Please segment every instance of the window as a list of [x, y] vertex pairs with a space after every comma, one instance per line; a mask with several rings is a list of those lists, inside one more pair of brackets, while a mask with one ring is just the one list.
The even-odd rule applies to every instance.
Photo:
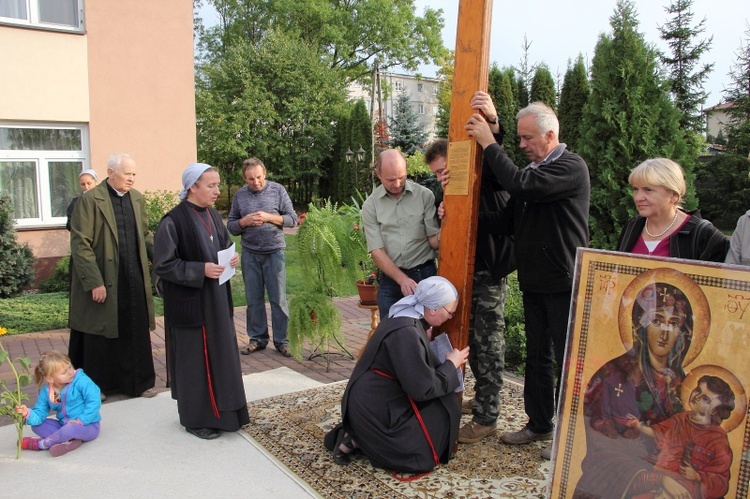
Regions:
[[417, 92], [419, 93], [423, 93], [424, 91], [424, 84], [422, 83], [418, 83], [417, 86]]
[[78, 175], [82, 170], [87, 168], [88, 132], [86, 126], [74, 126], [54, 128], [39, 126], [12, 126], [0, 124], [0, 192], [9, 194], [12, 204], [14, 217], [18, 227], [39, 227], [64, 225], [66, 221], [66, 209], [72, 198], [79, 194]]
[[398, 80], [394, 82], [394, 87], [396, 91], [400, 91], [404, 90], [404, 85], [402, 81]]
[[70, 31], [83, 31], [83, 0], [0, 0], [0, 23], [14, 24]]
[[418, 107], [418, 113], [421, 114], [425, 114], [425, 105], [423, 104], [419, 104]]

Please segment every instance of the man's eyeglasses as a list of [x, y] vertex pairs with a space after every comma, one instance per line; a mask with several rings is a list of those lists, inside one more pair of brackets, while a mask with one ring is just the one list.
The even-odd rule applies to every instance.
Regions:
[[454, 313], [450, 312], [445, 306], [440, 307], [443, 308], [447, 313], [450, 319], [452, 319], [454, 317]]

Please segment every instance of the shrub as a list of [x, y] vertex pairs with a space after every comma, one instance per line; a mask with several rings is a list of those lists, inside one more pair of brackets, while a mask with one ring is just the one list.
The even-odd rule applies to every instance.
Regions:
[[20, 293], [23, 287], [28, 285], [33, 281], [35, 259], [31, 250], [26, 244], [20, 245], [16, 238], [14, 224], [12, 203], [9, 196], [3, 194], [0, 198], [0, 298], [6, 298]]
[[39, 283], [38, 288], [42, 293], [63, 292], [69, 292], [70, 288], [69, 268], [70, 260], [70, 256], [65, 256], [58, 261], [51, 276], [45, 280]]
[[505, 309], [505, 320], [506, 324], [505, 333], [505, 365], [506, 369], [515, 371], [522, 374], [524, 369], [526, 354], [526, 343], [522, 294], [519, 289], [517, 273], [513, 272], [508, 277], [508, 282]]
[[180, 202], [177, 192], [173, 191], [160, 190], [155, 192], [145, 191], [144, 196], [148, 222], [148, 227], [151, 232], [155, 232], [162, 217]]

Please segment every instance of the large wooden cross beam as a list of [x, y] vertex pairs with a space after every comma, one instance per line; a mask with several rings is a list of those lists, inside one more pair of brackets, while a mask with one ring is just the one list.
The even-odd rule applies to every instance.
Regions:
[[458, 20], [449, 132], [448, 167], [451, 177], [445, 191], [444, 202], [446, 214], [442, 224], [439, 258], [439, 274], [448, 279], [457, 287], [460, 299], [456, 315], [441, 328], [447, 331], [453, 346], [462, 350], [468, 343], [468, 334], [471, 304], [481, 172], [482, 150], [463, 128], [474, 110], [469, 107], [471, 96], [478, 90], [487, 91], [489, 66], [489, 49], [492, 0], [459, 0]]

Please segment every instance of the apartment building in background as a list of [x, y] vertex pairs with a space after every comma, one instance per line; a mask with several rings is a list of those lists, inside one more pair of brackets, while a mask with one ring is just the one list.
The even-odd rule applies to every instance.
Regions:
[[[436, 120], [438, 109], [438, 92], [440, 79], [386, 72], [381, 72], [382, 108], [388, 125], [394, 116], [399, 94], [405, 92], [409, 97], [412, 107], [417, 115], [420, 123], [428, 134], [427, 142], [435, 138], [436, 126]], [[349, 86], [349, 97], [354, 100], [363, 98], [369, 113], [371, 106], [372, 85], [363, 86], [356, 81]], [[375, 95], [374, 115], [377, 119], [379, 109], [378, 96]]]
[[179, 190], [181, 171], [197, 157], [196, 139], [193, 43], [193, 0], [154, 1], [150, 0], [1, 0], [0, 5], [0, 74], [0, 193], [11, 195], [18, 240], [29, 245], [38, 259], [37, 279], [45, 277], [59, 258], [69, 254], [69, 234], [65, 228], [65, 210], [71, 199], [79, 194], [78, 174], [82, 169], [94, 168], [102, 182], [106, 177], [106, 163], [110, 154], [121, 152], [132, 154], [138, 165], [136, 188], [140, 191]]

